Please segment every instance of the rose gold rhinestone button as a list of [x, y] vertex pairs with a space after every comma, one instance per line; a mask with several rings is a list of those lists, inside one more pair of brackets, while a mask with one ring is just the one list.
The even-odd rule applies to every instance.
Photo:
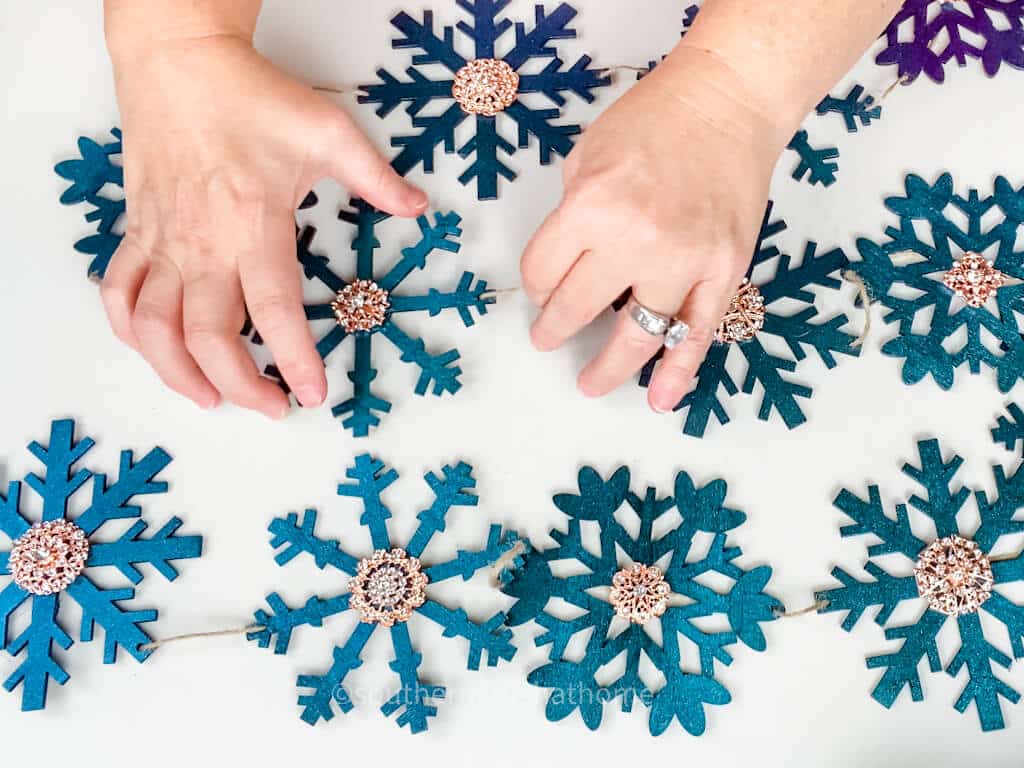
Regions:
[[361, 614], [361, 622], [379, 624], [385, 627], [390, 627], [399, 622], [407, 622], [415, 610], [424, 604], [426, 598], [425, 589], [429, 579], [421, 570], [420, 560], [408, 556], [404, 550], [398, 548], [390, 550], [379, 550], [371, 557], [360, 561], [357, 573], [351, 584], [350, 606]]
[[927, 600], [930, 608], [946, 615], [955, 616], [976, 612], [991, 596], [994, 580], [990, 560], [975, 542], [956, 535], [952, 535], [937, 540], [922, 551], [914, 568], [914, 573], [920, 595]]
[[645, 624], [653, 618], [661, 617], [665, 612], [670, 589], [660, 569], [654, 566], [636, 564], [631, 568], [618, 571], [614, 576], [609, 601], [620, 617], [636, 624]]
[[359, 331], [366, 332], [378, 327], [384, 323], [390, 304], [390, 300], [388, 292], [379, 287], [374, 281], [359, 279], [347, 285], [339, 292], [330, 304], [339, 325], [347, 332], [351, 333]]
[[943, 275], [943, 283], [949, 288], [964, 299], [969, 306], [979, 308], [1006, 283], [1006, 274], [994, 268], [993, 262], [976, 253], [969, 252]]
[[470, 61], [460, 69], [456, 74], [452, 89], [452, 95], [466, 113], [487, 116], [493, 116], [509, 107], [518, 98], [519, 76], [507, 62], [495, 59], [485, 58]]
[[34, 525], [15, 541], [9, 556], [8, 567], [15, 584], [33, 595], [49, 595], [62, 591], [73, 582], [84, 569], [89, 555], [90, 546], [81, 528], [66, 520], [56, 520]]
[[715, 336], [716, 341], [720, 343], [731, 343], [749, 341], [764, 327], [766, 312], [764, 299], [759, 289], [748, 280], [744, 279], [735, 295], [730, 302], [729, 308], [723, 318]]

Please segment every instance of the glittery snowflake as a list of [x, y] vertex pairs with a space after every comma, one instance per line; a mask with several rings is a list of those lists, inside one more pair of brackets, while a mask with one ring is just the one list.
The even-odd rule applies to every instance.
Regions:
[[[343, 210], [338, 217], [357, 227], [351, 246], [355, 254], [354, 279], [349, 282], [330, 268], [328, 257], [315, 255], [310, 250], [317, 230], [307, 225], [298, 238], [298, 257], [307, 278], [325, 286], [333, 294], [326, 301], [306, 306], [306, 316], [312, 321], [330, 321], [330, 326], [316, 344], [319, 355], [325, 359], [350, 335], [355, 345], [354, 365], [347, 375], [353, 386], [353, 396], [331, 410], [355, 436], [364, 437], [380, 423], [380, 415], [391, 410], [391, 403], [374, 393], [371, 387], [378, 373], [372, 365], [373, 339], [383, 336], [398, 350], [401, 361], [415, 365], [421, 371], [414, 391], [421, 396], [429, 390], [435, 395], [453, 394], [461, 388], [458, 350], [453, 349], [434, 355], [427, 351], [423, 340], [407, 333], [397, 321], [397, 315], [422, 311], [433, 317], [447, 310], [455, 310], [467, 328], [475, 324], [474, 311], [482, 315], [495, 300], [484, 280], [477, 280], [472, 272], [464, 272], [455, 289], [445, 293], [432, 288], [424, 295], [396, 295], [402, 283], [414, 270], [425, 269], [429, 255], [436, 251], [458, 253], [461, 218], [455, 213], [436, 214], [432, 223], [425, 215], [418, 218], [420, 241], [401, 250], [399, 257], [387, 271], [376, 271], [376, 250], [382, 246], [376, 235], [376, 226], [388, 216], [355, 199], [353, 211]], [[264, 373], [280, 380], [279, 370], [271, 364]]]
[[1008, 403], [1007, 408], [1008, 416], [999, 416], [997, 425], [991, 432], [994, 441], [1002, 444], [1009, 450], [1014, 451], [1018, 442], [1024, 444], [1024, 410], [1017, 403]]
[[[716, 664], [729, 665], [733, 659], [729, 647], [739, 642], [755, 650], [764, 650], [767, 643], [760, 624], [774, 620], [783, 606], [764, 591], [772, 572], [767, 565], [748, 570], [737, 564], [742, 550], [729, 544], [727, 532], [741, 526], [746, 515], [725, 506], [726, 484], [719, 479], [699, 489], [685, 472], [677, 474], [673, 495], [661, 497], [650, 487], [642, 497], [630, 491], [630, 471], [622, 466], [607, 481], [587, 466], [579, 472], [579, 493], [555, 495], [554, 504], [569, 517], [568, 529], [551, 531], [556, 546], [532, 551], [504, 589], [518, 600], [509, 612], [510, 626], [533, 620], [545, 630], [536, 640], [538, 646], [550, 646], [549, 663], [530, 672], [529, 683], [552, 690], [547, 703], [547, 718], [558, 722], [578, 709], [585, 724], [595, 730], [601, 723], [604, 704], [619, 699], [622, 711], [630, 711], [636, 699], [650, 708], [649, 727], [654, 736], [663, 733], [676, 718], [689, 733], [699, 735], [706, 729], [705, 705], [725, 705], [732, 697], [716, 676]], [[664, 686], [651, 690], [639, 674], [643, 656], [665, 677]], [[583, 525], [592, 523], [600, 530], [600, 550], [593, 553], [584, 543]], [[554, 598], [578, 608], [576, 618], [561, 618], [547, 609]], [[625, 669], [618, 678], [605, 684], [600, 678], [625, 655]], [[699, 669], [687, 670], [683, 653], [690, 646], [699, 656]], [[582, 659], [566, 652], [571, 641], [586, 639]], [[709, 573], [728, 579], [729, 589], [707, 586]], [[659, 620], [661, 641], [654, 640], [645, 625]], [[575, 575], [562, 575], [567, 560], [579, 565]], [[627, 507], [638, 526], [622, 524]], [[707, 624], [718, 619], [721, 629]]]
[[[121, 129], [115, 127], [111, 131], [115, 141], [103, 145], [87, 137], [78, 138], [79, 158], [58, 163], [53, 170], [72, 184], [60, 196], [60, 202], [68, 206], [86, 202], [91, 208], [85, 215], [86, 222], [96, 222], [96, 232], [77, 241], [74, 246], [75, 250], [93, 257], [86, 272], [90, 278], [99, 281], [103, 279], [112, 257], [121, 243], [123, 226], [122, 219], [126, 209], [123, 174], [120, 158], [123, 150]], [[262, 345], [262, 339], [247, 316], [241, 334], [257, 345]], [[310, 208], [318, 203], [315, 192], [309, 192], [299, 207], [300, 211]]]
[[[104, 663], [114, 664], [120, 647], [141, 663], [152, 653], [142, 647], [152, 640], [141, 625], [157, 620], [157, 610], [132, 610], [121, 604], [135, 597], [133, 587], [106, 589], [91, 578], [101, 569], [113, 567], [135, 586], [144, 578], [137, 565], [148, 564], [170, 581], [179, 575], [172, 561], [200, 556], [202, 537], [175, 535], [182, 522], [176, 516], [148, 538], [143, 535], [148, 527], [134, 497], [166, 492], [166, 483], [155, 479], [171, 459], [161, 448], [153, 449], [136, 463], [131, 451], [122, 451], [117, 479], [109, 483], [106, 475], [76, 467], [95, 443], [88, 437], [76, 442], [72, 420], [53, 421], [48, 446], [33, 441], [27, 450], [44, 465], [43, 475], [29, 474], [23, 482], [42, 502], [37, 521], [33, 525], [29, 499], [20, 482], [9, 483], [6, 498], [0, 495], [0, 530], [13, 542], [9, 552], [0, 552], [0, 574], [12, 577], [0, 592], [0, 647], [22, 661], [3, 685], [8, 692], [22, 686], [22, 710], [44, 709], [50, 679], [63, 686], [70, 678], [59, 655], [54, 654], [54, 644], [67, 651], [74, 642], [58, 621], [61, 602], [66, 596], [81, 607], [80, 641], [93, 641], [97, 626], [105, 633]], [[98, 537], [105, 522], [136, 518], [136, 522], [115, 539], [104, 541]], [[27, 626], [14, 639], [8, 638], [8, 624], [23, 604], [29, 606]], [[69, 508], [77, 492], [91, 480], [91, 499], [83, 512], [74, 515]]]
[[[763, 325], [750, 339], [731, 343], [714, 342], [698, 372], [696, 385], [675, 408], [687, 412], [682, 432], [695, 437], [703, 437], [712, 414], [720, 424], [728, 424], [729, 418], [724, 406], [722, 391], [729, 397], [738, 394], [739, 388], [725, 366], [730, 354], [744, 358], [747, 365], [741, 391], [750, 395], [758, 383], [763, 391], [758, 417], [766, 421], [774, 409], [791, 429], [807, 421], [797, 399], [811, 397], [811, 388], [792, 381], [782, 374], [793, 372], [807, 355], [806, 347], [812, 348], [829, 369], [837, 365], [835, 353], [856, 356], [860, 353], [855, 337], [841, 330], [849, 322], [845, 314], [836, 314], [822, 322], [812, 322], [818, 315], [811, 286], [839, 288], [841, 272], [848, 264], [843, 251], [837, 248], [819, 255], [816, 242], [808, 241], [801, 263], [793, 268], [790, 256], [781, 252], [770, 241], [787, 227], [783, 220], [771, 220], [772, 207], [769, 203], [748, 275], [764, 301]], [[774, 336], [785, 343], [791, 354], [783, 357], [769, 353], [761, 342], [762, 335]], [[660, 353], [641, 372], [639, 385], [648, 386], [656, 368]], [[772, 278], [761, 280], [754, 270], [774, 260], [775, 268]], [[782, 307], [797, 301], [803, 306], [794, 313]]]
[[434, 702], [445, 698], [445, 687], [422, 682], [418, 671], [422, 658], [412, 647], [408, 620], [419, 615], [439, 625], [445, 637], [459, 637], [468, 642], [468, 668], [477, 670], [485, 656], [489, 667], [513, 658], [512, 632], [505, 627], [505, 613], [499, 612], [483, 623], [471, 620], [463, 609], [448, 607], [430, 594], [434, 585], [459, 577], [466, 581], [481, 571], [498, 570], [498, 582], [508, 580], [509, 569], [520, 567], [525, 544], [514, 533], [493, 525], [481, 549], [459, 550], [453, 559], [424, 567], [420, 560], [430, 543], [447, 529], [449, 512], [456, 507], [472, 507], [478, 503], [470, 465], [444, 466], [441, 477], [431, 472], [424, 475], [435, 501], [418, 514], [419, 526], [403, 548], [395, 547], [386, 522], [392, 516], [381, 495], [399, 475], [365, 453], [345, 472], [349, 481], [338, 485], [338, 495], [362, 499], [363, 512], [359, 520], [369, 533], [370, 545], [362, 559], [343, 549], [338, 541], [323, 538], [316, 533], [317, 511], [309, 508], [301, 518], [295, 513], [273, 520], [269, 528], [277, 563], [283, 566], [305, 552], [319, 568], [341, 574], [346, 583], [338, 594], [327, 597], [311, 596], [303, 606], [290, 608], [276, 592], [268, 596], [269, 611], [257, 610], [254, 620], [260, 628], [247, 636], [265, 648], [273, 644], [275, 654], [286, 654], [294, 631], [303, 626], [320, 627], [327, 618], [352, 609], [361, 619], [344, 643], [334, 648], [332, 661], [325, 674], [299, 676], [301, 718], [311, 725], [334, 718], [335, 708], [346, 714], [355, 706], [344, 685], [347, 674], [362, 664], [361, 655], [367, 642], [378, 626], [388, 628], [395, 657], [389, 666], [398, 676], [399, 690], [380, 707], [386, 717], [398, 713], [397, 723], [415, 733], [424, 731], [437, 710]]
[[[573, 93], [588, 102], [594, 101], [594, 89], [611, 83], [602, 70], [590, 67], [591, 59], [583, 55], [569, 68], [559, 57], [555, 41], [575, 38], [577, 32], [569, 26], [578, 12], [564, 2], [549, 13], [538, 4], [533, 22], [514, 22], [502, 15], [510, 0], [458, 0], [458, 5], [471, 19], [435, 32], [433, 12], [424, 11], [422, 23], [402, 11], [391, 22], [401, 35], [391, 43], [395, 49], [416, 49], [406, 82], [383, 69], [378, 70], [379, 83], [361, 86], [360, 103], [378, 104], [377, 114], [384, 118], [403, 102], [416, 133], [392, 138], [392, 145], [401, 149], [392, 164], [403, 175], [422, 163], [424, 172], [433, 172], [436, 148], [473, 160], [459, 179], [464, 185], [476, 180], [478, 199], [497, 199], [499, 176], [510, 181], [517, 176], [502, 157], [513, 155], [518, 148], [500, 130], [502, 114], [514, 124], [520, 150], [529, 147], [532, 137], [538, 141], [541, 164], [550, 164], [554, 155], [566, 156], [582, 128], [577, 124], [557, 123], [568, 94]], [[464, 84], [471, 86], [467, 91], [479, 97], [482, 91], [493, 91], [496, 96], [512, 87], [515, 98], [494, 98], [496, 110], [478, 111], [471, 101], [456, 98], [455, 88]], [[475, 121], [471, 138], [459, 147], [455, 132], [467, 119]], [[512, 45], [502, 57], [498, 54], [499, 42], [514, 27]], [[464, 37], [473, 45], [470, 59], [461, 52], [456, 37]], [[427, 65], [438, 65], [447, 70], [446, 77], [434, 80]], [[529, 106], [531, 93], [544, 105]], [[443, 110], [435, 114], [429, 109], [439, 103]], [[545, 61], [543, 68], [532, 66]]]
[[[884, 671], [872, 694], [878, 702], [890, 708], [905, 688], [915, 702], [924, 698], [919, 666], [926, 659], [932, 673], [943, 670], [937, 638], [944, 625], [955, 622], [959, 633], [960, 648], [944, 668], [953, 678], [966, 671], [966, 684], [954, 707], [962, 714], [974, 702], [983, 730], [988, 731], [1004, 727], [1000, 698], [1015, 704], [1021, 695], [998, 676], [992, 664], [1008, 669], [1012, 658], [986, 639], [979, 609], [1004, 627], [1014, 658], [1024, 657], [1024, 609], [1002, 594], [998, 587], [1024, 580], [1024, 557], [989, 559], [989, 552], [1006, 537], [1024, 532], [1024, 521], [1014, 520], [1024, 500], [1024, 474], [1019, 469], [1009, 478], [998, 465], [993, 468], [997, 497], [990, 501], [985, 491], [974, 492], [981, 523], [971, 535], [961, 530], [957, 518], [972, 493], [962, 486], [954, 490], [952, 482], [963, 461], [958, 455], [945, 462], [937, 440], [919, 442], [920, 466], [906, 464], [902, 471], [923, 489], [923, 496], [912, 495], [908, 505], [931, 521], [935, 539], [921, 538], [913, 529], [907, 504], [897, 504], [895, 519], [886, 513], [878, 487], [869, 485], [867, 500], [845, 489], [836, 497], [835, 506], [853, 522], [841, 528], [842, 537], [872, 535], [880, 541], [867, 547], [866, 580], [862, 582], [837, 566], [832, 574], [843, 586], [821, 592], [815, 597], [824, 604], [821, 612], [846, 611], [842, 627], [850, 632], [867, 610], [876, 609], [875, 622], [885, 628], [886, 639], [902, 641], [892, 652], [867, 658], [867, 667]], [[906, 601], [912, 601], [922, 609], [916, 622], [890, 627], [891, 615]], [[875, 560], [883, 556], [899, 558], [904, 565], [896, 574]]]
[[[979, 373], [983, 364], [996, 370], [999, 390], [1006, 392], [1024, 375], [1024, 344], [1015, 314], [1024, 311], [1024, 242], [1018, 242], [1024, 232], [1024, 187], [1017, 191], [1004, 177], [996, 177], [993, 194], [984, 197], [972, 188], [964, 197], [955, 192], [952, 178], [947, 172], [932, 185], [915, 175], [905, 177], [905, 195], [886, 199], [886, 207], [898, 217], [898, 226], [886, 228], [886, 238], [881, 244], [865, 238], [857, 240], [861, 260], [851, 265], [864, 281], [872, 297], [886, 307], [885, 322], [897, 325], [897, 335], [881, 348], [885, 354], [904, 359], [902, 378], [910, 385], [930, 374], [943, 390], [952, 387], [955, 370], [966, 363], [972, 373]], [[1013, 280], [988, 294], [980, 307], [967, 303], [973, 294], [947, 287], [944, 278], [959, 276], [966, 260], [977, 255], [993, 262], [990, 267]], [[994, 285], [986, 265], [966, 278]]]
[[966, 66], [968, 58], [980, 59], [987, 75], [996, 75], [1003, 63], [1024, 69], [1024, 0], [905, 0], [903, 7], [895, 16], [884, 33], [886, 47], [875, 57], [878, 64], [897, 64], [899, 77], [908, 82], [915, 79], [923, 72], [936, 82], [943, 82], [945, 75], [945, 66], [954, 59], [960, 67]]

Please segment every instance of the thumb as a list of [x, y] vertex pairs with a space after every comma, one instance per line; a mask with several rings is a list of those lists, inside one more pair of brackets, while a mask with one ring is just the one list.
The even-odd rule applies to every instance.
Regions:
[[428, 196], [419, 188], [409, 183], [398, 174], [350, 117], [340, 110], [333, 109], [326, 126], [327, 135], [324, 144], [323, 169], [325, 173], [340, 182], [354, 195], [364, 200], [379, 210], [402, 217], [412, 217], [421, 214], [428, 206]]

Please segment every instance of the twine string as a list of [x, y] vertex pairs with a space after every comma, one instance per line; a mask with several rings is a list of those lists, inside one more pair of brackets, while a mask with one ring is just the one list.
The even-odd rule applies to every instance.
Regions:
[[781, 619], [794, 618], [821, 611], [831, 605], [829, 600], [821, 599], [806, 607], [797, 610], [787, 611], [784, 606], [773, 609], [773, 613], [776, 618]]
[[146, 651], [152, 651], [169, 644], [197, 639], [211, 638], [225, 636], [234, 636], [253, 632], [266, 629], [263, 625], [250, 625], [245, 627], [184, 634], [155, 640], [151, 642], [139, 646], [139, 650]]
[[861, 332], [858, 336], [851, 344], [851, 348], [860, 348], [868, 338], [871, 328], [871, 313], [870, 309], [871, 299], [867, 286], [861, 277], [852, 269], [847, 269], [842, 274], [842, 278], [856, 286], [863, 309], [863, 315], [864, 319]]

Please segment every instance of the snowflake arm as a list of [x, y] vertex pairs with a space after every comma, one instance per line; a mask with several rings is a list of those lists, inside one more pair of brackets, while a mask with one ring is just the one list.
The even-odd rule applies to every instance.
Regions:
[[478, 497], [470, 491], [476, 486], [476, 480], [472, 476], [472, 467], [463, 461], [456, 466], [445, 465], [442, 470], [443, 480], [430, 471], [423, 478], [436, 496], [434, 502], [429, 508], [418, 513], [419, 525], [406, 547], [406, 551], [413, 557], [419, 557], [436, 534], [444, 532], [446, 515], [456, 506], [472, 507], [478, 505]]
[[809, 184], [830, 186], [835, 182], [839, 164], [831, 161], [839, 156], [839, 149], [832, 147], [817, 149], [809, 143], [807, 130], [800, 130], [794, 136], [786, 148], [798, 154], [799, 161], [791, 176], [798, 181], [808, 177]]
[[551, 60], [541, 72], [535, 75], [520, 75], [519, 93], [542, 93], [554, 104], [562, 106], [567, 102], [562, 93], [572, 92], [590, 104], [596, 99], [594, 89], [610, 84], [610, 79], [602, 73], [608, 70], [589, 67], [593, 60], [588, 56], [582, 56], [570, 69], [562, 70], [563, 62], [556, 58]]
[[368, 454], [362, 454], [356, 457], [354, 466], [346, 470], [346, 476], [355, 482], [338, 484], [337, 491], [339, 496], [362, 498], [364, 510], [359, 522], [369, 529], [373, 546], [377, 549], [388, 549], [391, 545], [386, 521], [392, 517], [391, 513], [381, 498], [382, 492], [398, 479], [398, 474], [395, 470], [386, 468], [383, 462], [373, 458]]
[[381, 710], [385, 716], [389, 717], [396, 712], [400, 713], [397, 719], [399, 726], [408, 725], [413, 734], [427, 730], [429, 718], [436, 716], [437, 707], [429, 702], [445, 698], [446, 690], [443, 686], [428, 686], [423, 684], [419, 678], [418, 670], [423, 656], [413, 650], [406, 623], [398, 623], [390, 629], [395, 658], [390, 665], [392, 670], [399, 676], [401, 687], [399, 691], [381, 706]]
[[29, 626], [7, 646], [8, 653], [16, 657], [24, 652], [24, 659], [11, 675], [4, 681], [4, 689], [9, 692], [14, 691], [20, 684], [23, 688], [21, 707], [22, 711], [37, 711], [45, 707], [48, 684], [50, 678], [63, 686], [70, 676], [53, 654], [53, 643], [65, 651], [74, 643], [57, 622], [58, 595], [34, 596], [31, 602], [31, 617]]
[[868, 669], [881, 668], [885, 670], [881, 679], [872, 692], [872, 697], [887, 708], [891, 707], [903, 689], [909, 687], [913, 701], [923, 701], [923, 691], [918, 668], [922, 660], [927, 659], [932, 673], [942, 670], [936, 638], [947, 617], [927, 609], [920, 620], [914, 624], [887, 629], [884, 636], [889, 640], [903, 640], [899, 649], [892, 653], [868, 657], [867, 662]]
[[842, 623], [843, 630], [851, 631], [868, 608], [878, 606], [874, 622], [884, 627], [901, 601], [919, 598], [919, 594], [914, 577], [895, 577], [870, 560], [865, 565], [865, 571], [875, 579], [861, 582], [839, 567], [833, 568], [832, 575], [843, 586], [815, 593], [815, 600], [825, 605], [820, 612], [847, 611]]
[[935, 525], [938, 536], [943, 537], [956, 534], [958, 530], [956, 519], [958, 513], [970, 495], [970, 491], [963, 487], [951, 493], [950, 484], [964, 461], [960, 456], [954, 456], [948, 464], [943, 461], [937, 440], [926, 440], [918, 444], [921, 461], [921, 468], [906, 464], [902, 472], [923, 486], [927, 493], [927, 500], [916, 495], [912, 496], [909, 503], [916, 509], [931, 518]]
[[[378, 426], [380, 422], [380, 415], [391, 411], [391, 403], [373, 393], [372, 384], [378, 373], [372, 366], [372, 337], [367, 334], [358, 334], [355, 339], [355, 351], [353, 368], [347, 375], [353, 386], [353, 396], [332, 408], [332, 414], [337, 418], [341, 418], [344, 427], [352, 430], [354, 437], [367, 437], [371, 428]], [[343, 330], [339, 325], [331, 333], [338, 331], [344, 334]]]
[[407, 312], [426, 311], [433, 317], [448, 309], [456, 309], [464, 325], [470, 327], [476, 323], [471, 310], [475, 310], [481, 315], [487, 314], [488, 306], [495, 303], [495, 297], [486, 294], [490, 293], [487, 282], [483, 280], [477, 280], [474, 287], [474, 273], [464, 272], [455, 291], [445, 293], [432, 289], [426, 295], [412, 296], [396, 296], [392, 301], [391, 311], [396, 313]]
[[462, 370], [455, 363], [460, 356], [457, 350], [453, 349], [434, 356], [427, 351], [423, 339], [411, 337], [393, 321], [381, 327], [381, 333], [400, 351], [402, 362], [413, 364], [421, 371], [415, 389], [416, 394], [423, 395], [430, 389], [436, 397], [447, 393], [454, 394], [463, 386], [459, 380]]
[[0, 494], [0, 530], [12, 541], [20, 536], [30, 527], [30, 523], [19, 512], [21, 489], [21, 483], [13, 482], [9, 484], [7, 497]]
[[736, 395], [739, 390], [725, 366], [730, 347], [716, 343], [709, 350], [697, 374], [697, 384], [677, 405], [676, 410], [687, 410], [686, 417], [683, 428], [683, 433], [698, 438], [705, 433], [711, 416], [714, 415], [719, 424], [723, 425], [729, 423], [729, 417], [718, 391], [723, 388], [728, 396]]
[[1002, 444], [1009, 450], [1015, 450], [1018, 442], [1024, 442], [1024, 411], [1017, 403], [1009, 403], [1007, 407], [1008, 416], [1000, 416], [996, 427], [991, 432], [994, 441]]
[[151, 641], [150, 636], [141, 628], [141, 624], [156, 621], [158, 614], [154, 609], [135, 611], [126, 610], [117, 603], [134, 598], [134, 589], [128, 588], [107, 590], [99, 588], [84, 574], [67, 588], [67, 593], [82, 607], [82, 618], [80, 639], [83, 643], [93, 640], [96, 625], [100, 626], [105, 632], [104, 652], [104, 663], [111, 664], [115, 662], [118, 648], [123, 648], [138, 661], [143, 661], [152, 653], [139, 647]]
[[13, 583], [8, 583], [0, 592], [0, 650], [6, 649], [8, 645], [8, 627], [11, 616], [28, 598], [29, 594]]
[[377, 626], [370, 624], [358, 623], [345, 645], [334, 649], [332, 666], [326, 674], [321, 676], [302, 675], [297, 678], [297, 687], [311, 689], [310, 693], [300, 694], [298, 704], [304, 708], [300, 718], [312, 726], [322, 720], [328, 721], [334, 718], [332, 703], [337, 705], [343, 714], [349, 712], [353, 707], [350, 697], [343, 687], [343, 682], [348, 673], [362, 665], [361, 653]]
[[848, 132], [852, 133], [858, 131], [858, 119], [861, 127], [868, 127], [872, 121], [881, 118], [882, 105], [874, 105], [874, 96], [868, 95], [861, 99], [864, 89], [862, 85], [853, 85], [845, 97], [841, 98], [828, 95], [816, 106], [816, 113], [821, 116], [831, 113], [835, 113], [841, 116]]
[[88, 437], [76, 443], [74, 436], [74, 423], [71, 419], [52, 422], [49, 444], [45, 447], [34, 440], [27, 449], [43, 464], [46, 470], [43, 477], [32, 473], [26, 477], [25, 483], [43, 499], [42, 518], [44, 522], [63, 518], [67, 511], [67, 501], [91, 476], [91, 472], [85, 469], [75, 471], [75, 465], [94, 446], [94, 441]]
[[458, 226], [462, 218], [454, 212], [445, 214], [435, 214], [435, 222], [432, 226], [426, 216], [418, 217], [417, 222], [421, 232], [421, 240], [415, 245], [402, 250], [400, 259], [383, 278], [377, 281], [381, 288], [389, 292], [393, 290], [415, 269], [422, 269], [426, 266], [427, 258], [432, 252], [438, 250], [457, 253], [461, 247], [457, 239], [463, 231]]
[[311, 554], [318, 568], [323, 569], [330, 565], [348, 575], [354, 575], [358, 563], [357, 559], [343, 551], [337, 541], [319, 538], [315, 532], [317, 513], [315, 509], [307, 509], [300, 524], [296, 513], [289, 513], [286, 518], [274, 518], [268, 529], [272, 535], [271, 542], [272, 548], [279, 551], [275, 556], [275, 563], [283, 566], [302, 553]]
[[797, 365], [795, 361], [769, 354], [756, 338], [742, 344], [741, 349], [747, 361], [747, 372], [742, 385], [743, 393], [752, 394], [756, 383], [761, 383], [764, 393], [758, 415], [761, 420], [768, 419], [773, 409], [781, 416], [787, 427], [791, 429], [806, 422], [806, 417], [798, 403], [796, 398], [810, 398], [812, 391], [809, 387], [792, 382], [782, 376], [782, 372], [794, 372]]
[[463, 609], [451, 609], [429, 599], [418, 611], [440, 626], [445, 637], [465, 637], [469, 642], [468, 668], [472, 670], [479, 669], [482, 657], [486, 653], [488, 666], [495, 666], [502, 660], [510, 660], [515, 654], [516, 650], [512, 642], [512, 632], [504, 626], [505, 614], [500, 612], [481, 624], [471, 621]]
[[260, 628], [246, 634], [247, 640], [256, 640], [260, 648], [267, 648], [273, 640], [275, 654], [283, 654], [287, 652], [294, 629], [301, 626], [321, 627], [325, 618], [348, 611], [350, 598], [349, 593], [323, 599], [316, 596], [310, 597], [301, 608], [291, 609], [277, 593], [272, 593], [266, 598], [271, 613], [259, 608], [254, 614], [255, 626]]
[[1020, 693], [996, 676], [992, 669], [991, 662], [1008, 669], [1012, 659], [985, 640], [978, 613], [963, 615], [958, 619], [961, 647], [947, 669], [951, 676], [957, 676], [961, 670], [966, 668], [968, 675], [967, 685], [955, 705], [958, 712], [964, 713], [971, 703], [975, 704], [983, 731], [997, 730], [1005, 727], [1000, 702], [1000, 697], [1015, 705], [1020, 699]]
[[163, 449], [155, 448], [150, 451], [137, 463], [133, 461], [133, 454], [131, 450], [122, 451], [120, 459], [120, 469], [117, 481], [108, 487], [106, 474], [96, 474], [93, 479], [93, 493], [91, 506], [74, 521], [88, 536], [109, 520], [139, 517], [142, 508], [130, 503], [135, 496], [164, 493], [168, 483], [154, 479], [170, 463], [171, 458]]
[[[477, 572], [494, 564], [508, 552], [517, 546], [523, 547], [525, 544], [514, 531], [503, 531], [500, 525], [495, 524], [490, 527], [486, 544], [481, 550], [459, 550], [454, 558], [427, 568], [424, 572], [429, 579], [430, 583], [435, 584], [452, 578], [459, 577], [466, 581], [473, 577]], [[521, 555], [517, 555], [515, 560], [506, 567], [505, 571], [514, 570], [522, 565], [523, 559]], [[410, 543], [409, 554], [414, 554]]]
[[169, 581], [175, 580], [179, 574], [171, 561], [200, 557], [202, 549], [202, 536], [178, 536], [174, 534], [183, 524], [179, 518], [175, 517], [170, 520], [155, 534], [148, 539], [141, 538], [148, 526], [146, 522], [138, 519], [115, 543], [97, 543], [91, 547], [87, 566], [114, 566], [133, 584], [138, 585], [144, 576], [135, 566], [141, 563], [149, 563]]
[[871, 545], [867, 550], [870, 557], [899, 552], [911, 559], [915, 559], [926, 545], [913, 534], [905, 505], [901, 504], [896, 507], [897, 516], [895, 521], [885, 514], [878, 487], [873, 485], [868, 488], [869, 497], [868, 501], [864, 501], [846, 489], [841, 491], [834, 502], [835, 506], [854, 522], [839, 529], [843, 538], [868, 534], [872, 534], [881, 539], [880, 543]]

